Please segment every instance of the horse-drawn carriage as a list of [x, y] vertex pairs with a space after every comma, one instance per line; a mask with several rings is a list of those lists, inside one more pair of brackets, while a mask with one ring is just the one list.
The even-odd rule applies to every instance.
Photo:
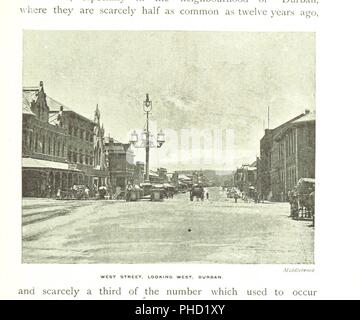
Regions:
[[168, 183], [164, 183], [163, 187], [165, 191], [165, 197], [168, 198], [173, 198], [174, 195], [176, 191], [175, 186], [172, 185]]
[[293, 190], [289, 192], [289, 200], [291, 207], [291, 217], [294, 219], [314, 219], [315, 203], [315, 179], [309, 178], [301, 178]]
[[203, 202], [205, 193], [204, 191], [204, 187], [202, 185], [198, 184], [194, 184], [190, 190], [190, 200], [193, 201], [195, 197], [198, 201], [200, 198]]

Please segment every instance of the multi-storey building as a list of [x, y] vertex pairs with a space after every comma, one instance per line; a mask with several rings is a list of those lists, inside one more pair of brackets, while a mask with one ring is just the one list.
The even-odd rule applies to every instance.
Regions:
[[134, 163], [134, 152], [132, 151], [130, 143], [122, 143], [113, 138], [109, 136], [104, 138], [104, 144], [107, 161], [112, 189], [116, 192], [119, 192], [120, 190], [125, 188], [128, 182], [134, 183], [134, 177], [136, 166]]
[[234, 175], [234, 186], [235, 186], [239, 188], [241, 192], [244, 192], [249, 193], [249, 189], [252, 188], [256, 188], [257, 186], [257, 163], [255, 160], [255, 162], [249, 165], [242, 165], [242, 167], [237, 169]]
[[46, 95], [42, 81], [39, 87], [23, 87], [23, 146], [22, 150], [23, 196], [53, 196], [58, 189], [67, 190], [75, 184], [86, 184], [91, 189], [96, 189], [102, 185], [106, 185], [108, 173], [105, 162], [103, 142], [104, 129], [100, 125], [100, 111], [96, 108], [94, 121], [82, 116]]
[[158, 168], [157, 171], [158, 177], [159, 175], [159, 181], [160, 179], [161, 183], [166, 183], [168, 182], [167, 169], [165, 168]]
[[292, 189], [300, 178], [315, 178], [315, 112], [311, 112], [307, 110], [304, 113], [296, 117], [274, 129], [265, 131], [265, 135], [260, 142], [260, 158], [258, 161], [258, 184], [259, 192], [266, 198], [277, 201], [286, 201], [287, 197], [288, 191]]

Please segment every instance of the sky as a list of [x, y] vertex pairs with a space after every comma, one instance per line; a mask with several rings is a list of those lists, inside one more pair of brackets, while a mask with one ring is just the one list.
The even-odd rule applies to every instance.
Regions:
[[[106, 134], [122, 142], [128, 142], [130, 131], [144, 127], [145, 120], [142, 104], [148, 92], [153, 104], [151, 128], [155, 132], [162, 127], [167, 134], [167, 140], [161, 148], [151, 152], [151, 168], [162, 166], [171, 169], [234, 169], [239, 166], [253, 162], [259, 154], [259, 142], [267, 125], [267, 111], [270, 107], [270, 129], [309, 109], [315, 111], [315, 33], [276, 33], [153, 31], [23, 31], [23, 86], [36, 86], [43, 80], [45, 93], [75, 111], [92, 119], [96, 105], [98, 103]], [[143, 161], [144, 153], [142, 149], [134, 149], [137, 155], [136, 160]], [[190, 131], [194, 140], [188, 145], [184, 137]], [[197, 143], [202, 131], [205, 138]], [[222, 143], [221, 147], [214, 142]]]

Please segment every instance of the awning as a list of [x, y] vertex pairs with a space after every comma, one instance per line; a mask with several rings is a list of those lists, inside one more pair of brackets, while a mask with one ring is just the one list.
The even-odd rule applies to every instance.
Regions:
[[179, 174], [178, 179], [180, 180], [184, 180], [191, 181], [192, 179], [187, 176], [183, 174]]
[[149, 175], [149, 176], [158, 177], [159, 177], [159, 175], [153, 171], [150, 170]]
[[43, 160], [31, 158], [22, 158], [22, 168], [45, 169], [53, 169], [71, 171], [79, 172], [81, 171], [75, 168], [69, 168], [69, 164], [65, 163], [57, 162], [53, 161]]

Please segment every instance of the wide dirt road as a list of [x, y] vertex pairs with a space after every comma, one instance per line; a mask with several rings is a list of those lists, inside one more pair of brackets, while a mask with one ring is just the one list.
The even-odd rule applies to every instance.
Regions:
[[110, 201], [60, 201], [45, 199], [23, 199], [23, 263], [239, 263], [283, 264], [298, 263], [313, 263], [314, 233], [311, 222], [295, 221], [289, 218], [289, 205], [285, 203], [265, 203], [259, 204], [239, 202], [235, 204], [233, 199], [227, 199], [224, 193], [215, 188], [210, 188], [210, 199], [204, 202], [198, 201], [190, 202], [188, 193], [176, 195], [173, 199], [168, 199], [163, 202], [154, 202], [144, 201], [136, 202]]

